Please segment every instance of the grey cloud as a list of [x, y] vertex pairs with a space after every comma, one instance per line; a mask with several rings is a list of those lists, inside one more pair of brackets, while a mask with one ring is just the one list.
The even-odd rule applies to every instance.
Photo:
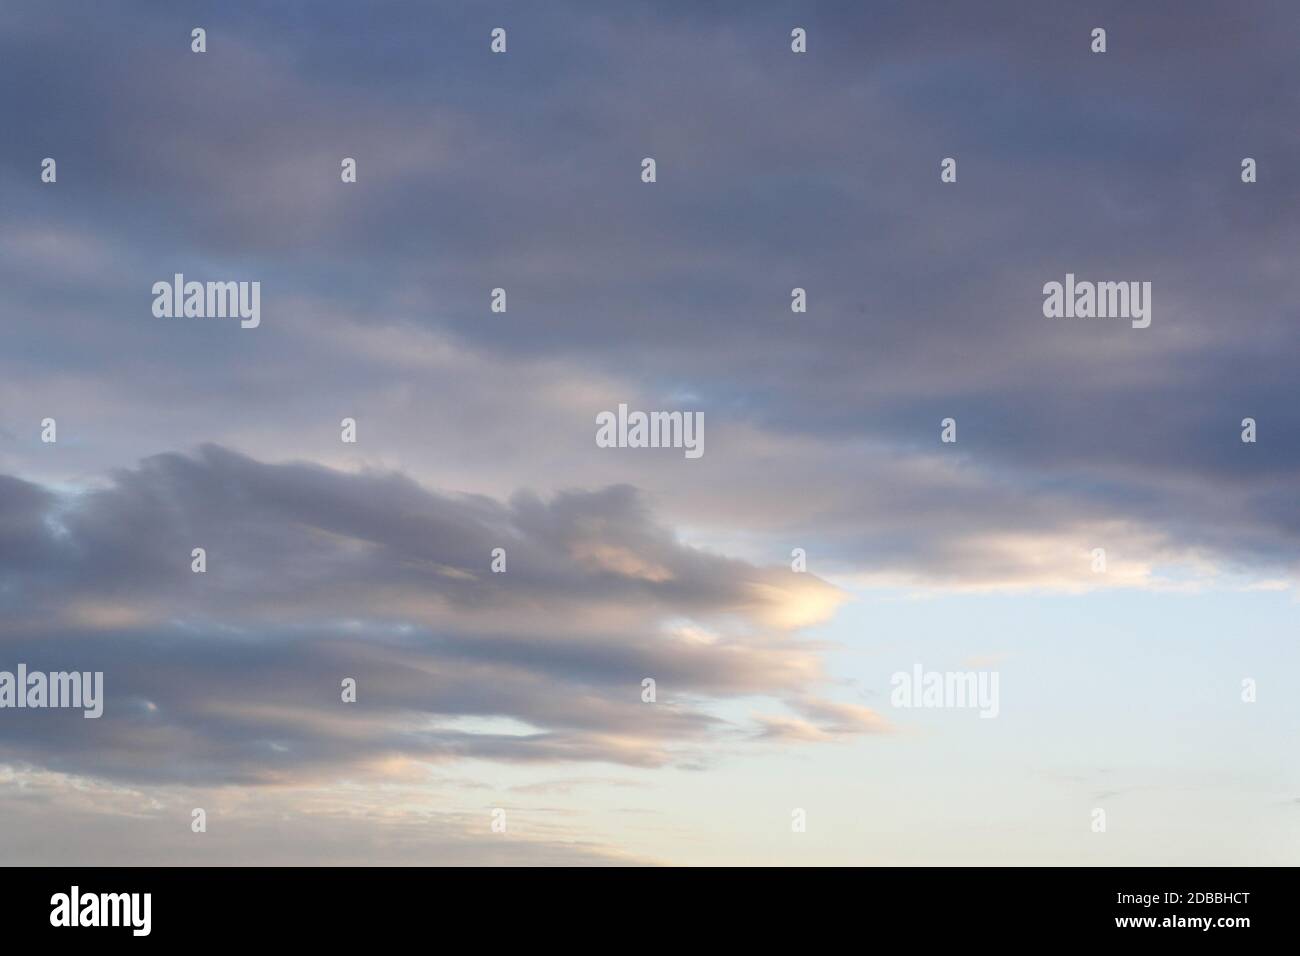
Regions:
[[[549, 501], [523, 493], [507, 505], [479, 496], [443, 496], [392, 472], [351, 474], [306, 464], [268, 465], [212, 445], [192, 457], [169, 454], [117, 473], [110, 485], [76, 495], [54, 495], [26, 482], [6, 480], [0, 510], [2, 587], [9, 622], [0, 641], [6, 661], [44, 669], [104, 670], [109, 718], [89, 722], [63, 712], [9, 711], [0, 726], [0, 740], [9, 754], [53, 769], [121, 777], [276, 782], [404, 757], [429, 762], [469, 756], [521, 762], [602, 761], [644, 766], [700, 761], [726, 747], [737, 731], [709, 713], [709, 702], [744, 695], [800, 696], [821, 680], [818, 646], [797, 637], [787, 605], [811, 604], [812, 621], [833, 611], [838, 592], [812, 576], [762, 568], [684, 546], [658, 525], [629, 486], [563, 494]], [[514, 729], [455, 726], [456, 720], [515, 720]], [[341, 678], [358, 680], [358, 704], [339, 702]], [[640, 702], [642, 678], [659, 681], [659, 703]], [[507, 573], [489, 572], [490, 551], [506, 548]], [[208, 572], [190, 571], [191, 548], [207, 549]]]
[[[18, 242], [0, 298], [17, 336], [3, 363], [14, 435], [39, 409], [56, 408], [84, 443], [84, 474], [142, 453], [137, 423], [252, 450], [291, 443], [322, 407], [383, 405], [417, 421], [450, 399], [405, 361], [337, 354], [329, 341], [339, 325], [370, 341], [397, 327], [426, 332], [499, 366], [500, 378], [588, 375], [661, 396], [690, 394], [718, 437], [734, 424], [819, 445], [817, 459], [841, 484], [828, 507], [797, 530], [844, 566], [876, 570], [883, 545], [911, 571], [947, 582], [969, 576], [973, 559], [845, 525], [861, 443], [881, 448], [880, 461], [930, 448], [940, 418], [955, 414], [974, 479], [964, 522], [987, 518], [970, 546], [1008, 524], [1044, 534], [1100, 516], [1145, 526], [1177, 547], [1204, 549], [1260, 575], [1288, 565], [1297, 548], [1288, 494], [1300, 467], [1294, 376], [1294, 178], [1280, 174], [1292, 157], [1294, 6], [1264, 2], [1246, 16], [1224, 4], [1102, 4], [1083, 12], [1015, 2], [922, 15], [907, 4], [754, 5], [744, 20], [693, 6], [563, 4], [481, 12], [387, 4], [360, 44], [350, 7], [321, 5], [309, 26], [271, 7], [176, 7], [153, 19], [113, 18], [99, 32], [77, 33], [37, 5], [6, 13], [0, 75], [20, 99], [9, 134], [64, 163], [57, 189], [37, 183], [34, 155], [6, 154], [0, 171]], [[267, 290], [267, 323], [250, 338], [213, 326], [150, 322], [144, 289], [157, 277], [255, 271]], [[1148, 331], [1043, 320], [1040, 286], [1065, 273], [1154, 281], [1157, 315]], [[457, 430], [497, 449], [586, 438], [587, 407], [544, 422], [485, 401], [458, 411]], [[755, 505], [741, 526], [763, 522], [772, 502], [750, 457], [714, 444], [718, 484]], [[487, 55], [483, 23], [489, 12], [510, 18], [510, 56]], [[935, 502], [931, 488], [881, 480], [878, 494], [891, 503]], [[213, 47], [204, 58], [187, 53], [188, 26], [203, 11]], [[814, 54], [796, 59], [785, 46], [792, 17], [810, 28]], [[45, 466], [21, 440], [4, 442], [14, 474]], [[1111, 30], [1112, 52], [1092, 58], [1083, 42], [1097, 17]], [[1234, 436], [1243, 415], [1260, 418], [1262, 442], [1245, 451]], [[642, 188], [634, 172], [642, 154], [660, 158], [662, 182]], [[363, 160], [356, 190], [336, 183], [339, 156]], [[486, 289], [507, 286], [511, 311], [487, 320]], [[1243, 187], [1236, 166], [1245, 153], [1261, 159], [1261, 182]], [[787, 306], [792, 285], [809, 289], [811, 312], [794, 318]], [[937, 160], [958, 156], [959, 185], [939, 187]], [[807, 474], [798, 460], [777, 467], [782, 485]], [[643, 483], [635, 461], [610, 481]], [[677, 476], [661, 475], [654, 492], [676, 492]], [[566, 466], [552, 455], [536, 485]]]

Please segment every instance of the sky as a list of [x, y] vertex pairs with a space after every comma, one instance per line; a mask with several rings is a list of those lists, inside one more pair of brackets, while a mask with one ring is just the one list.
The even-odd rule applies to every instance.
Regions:
[[[1295, 865], [1300, 859], [1298, 575], [1300, 571], [1299, 311], [1300, 9], [1288, 1], [695, 3], [45, 3], [11, 0], [0, 11], [0, 667], [104, 673], [104, 712], [0, 708], [0, 861], [7, 864], [608, 865]], [[1150, 283], [1151, 323], [1044, 315], [1044, 285], [1065, 278]], [[260, 322], [154, 314], [154, 283], [186, 280], [260, 282]], [[599, 446], [596, 416], [619, 408], [702, 414], [704, 450]], [[899, 707], [895, 675], [922, 672], [997, 675], [996, 716], [968, 706]]]

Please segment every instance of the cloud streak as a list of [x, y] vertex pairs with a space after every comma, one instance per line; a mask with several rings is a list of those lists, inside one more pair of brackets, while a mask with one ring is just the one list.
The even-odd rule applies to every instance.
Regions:
[[[840, 734], [850, 729], [839, 714], [805, 700], [825, 679], [818, 646], [796, 632], [829, 616], [843, 596], [816, 576], [760, 567], [683, 545], [654, 520], [631, 487], [562, 494], [548, 501], [523, 492], [508, 502], [437, 494], [396, 473], [344, 473], [309, 464], [265, 464], [214, 445], [192, 456], [163, 455], [116, 474], [108, 487], [61, 496], [10, 478], [3, 494], [3, 579], [8, 625], [0, 644], [8, 659], [105, 671], [110, 719], [74, 732], [55, 714], [6, 715], [0, 734], [7, 753], [43, 767], [115, 777], [252, 783], [378, 767], [394, 758], [436, 762], [467, 758], [541, 763], [602, 762], [644, 766], [700, 762], [724, 750], [743, 731], [712, 712], [711, 704], [741, 697], [791, 698]], [[358, 704], [340, 702], [340, 682], [347, 676], [358, 681]], [[206, 548], [208, 571], [194, 574], [189, 559], [192, 547]], [[642, 703], [640, 682], [650, 676], [658, 684], [659, 702]], [[488, 570], [495, 547], [506, 549], [506, 573]]]

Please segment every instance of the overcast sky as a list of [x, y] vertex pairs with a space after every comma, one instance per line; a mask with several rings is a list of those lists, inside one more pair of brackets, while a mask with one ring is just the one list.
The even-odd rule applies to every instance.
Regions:
[[[0, 669], [104, 671], [106, 712], [0, 710], [0, 860], [27, 863], [1298, 863], [1297, 675], [1300, 251], [1300, 10], [1293, 2], [453, 3], [12, 3], [0, 7]], [[1000, 714], [892, 707], [890, 675], [916, 666], [999, 674]], [[703, 413], [705, 453], [596, 446], [596, 415], [618, 407]], [[1044, 283], [1079, 280], [1151, 282], [1151, 323], [1043, 317]], [[186, 280], [260, 281], [262, 322], [153, 315], [153, 283]], [[492, 28], [507, 30], [507, 53], [489, 51]], [[208, 833], [190, 832], [194, 807], [208, 811]], [[957, 182], [940, 182], [943, 158], [957, 159]], [[807, 313], [791, 312], [792, 288], [807, 290]], [[342, 678], [357, 680], [357, 703], [340, 700]]]

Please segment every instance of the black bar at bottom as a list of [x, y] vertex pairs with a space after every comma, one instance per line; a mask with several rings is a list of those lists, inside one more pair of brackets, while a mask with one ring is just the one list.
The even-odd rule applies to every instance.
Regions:
[[808, 942], [846, 933], [860, 944], [901, 933], [930, 944], [944, 940], [974, 942], [1098, 939], [1229, 945], [1248, 940], [1289, 938], [1295, 927], [1293, 868], [1041, 868], [648, 869], [592, 872], [574, 869], [317, 868], [12, 868], [0, 870], [5, 886], [0, 902], [5, 940], [98, 942], [186, 944], [281, 941], [300, 945], [409, 940], [436, 929], [441, 945], [463, 947], [465, 943], [585, 941], [605, 948], [626, 945], [661, 950], [704, 939], [773, 943], [777, 935], [804, 934]]

